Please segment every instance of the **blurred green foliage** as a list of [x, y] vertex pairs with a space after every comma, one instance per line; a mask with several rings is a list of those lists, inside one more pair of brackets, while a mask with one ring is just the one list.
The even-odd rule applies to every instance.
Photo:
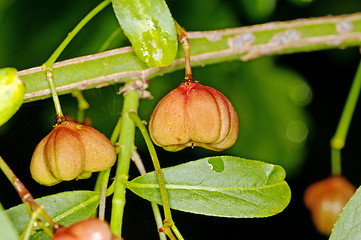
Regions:
[[[345, 94], [335, 97], [334, 93], [339, 91], [340, 83], [331, 81], [337, 66], [343, 72], [341, 77], [347, 84], [351, 81], [355, 67], [349, 63], [358, 58], [357, 48], [349, 51], [336, 50], [318, 55], [305, 53], [293, 56], [269, 57], [247, 62], [236, 62], [213, 65], [193, 69], [193, 75], [201, 84], [213, 87], [220, 91], [230, 99], [238, 114], [240, 122], [239, 138], [235, 146], [221, 153], [216, 153], [201, 149], [189, 149], [176, 153], [168, 153], [157, 147], [162, 164], [166, 166], [213, 155], [227, 154], [279, 164], [286, 168], [287, 178], [296, 179], [305, 176], [304, 171], [315, 177], [327, 171], [328, 157], [328, 140], [331, 136], [342, 108]], [[20, 70], [42, 65], [69, 32], [100, 0], [60, 1], [1, 0], [0, 5], [0, 67], [14, 67]], [[360, 2], [352, 0], [337, 1], [321, 0], [275, 0], [273, 5], [268, 1], [256, 1], [259, 5], [255, 8], [246, 0], [212, 0], [184, 1], [168, 0], [167, 3], [175, 19], [187, 30], [209, 30], [243, 26], [265, 22], [351, 13], [361, 10]], [[52, 102], [48, 99], [24, 105], [12, 120], [0, 128], [0, 154], [9, 161], [20, 162], [22, 167], [29, 164], [32, 150], [36, 145], [50, 130], [54, 122], [55, 113]], [[71, 43], [61, 56], [59, 60], [96, 53], [107, 39], [119, 26], [111, 7], [108, 7], [91, 21]], [[119, 84], [104, 88], [85, 91], [84, 95], [90, 104], [90, 108], [84, 114], [91, 119], [94, 127], [109, 136], [121, 112], [122, 96], [118, 94]], [[141, 99], [139, 113], [142, 118], [147, 121], [154, 107], [163, 96], [180, 84], [184, 76], [183, 70], [151, 80], [149, 90], [153, 96], [153, 100]], [[311, 136], [322, 134], [321, 128], [325, 128], [325, 121], [331, 125], [321, 142], [316, 142], [319, 153], [313, 152], [312, 161], [307, 161], [308, 152], [315, 149], [308, 144]], [[77, 101], [68, 94], [60, 98], [64, 113], [76, 116]], [[35, 193], [44, 194], [44, 189], [32, 183], [26, 166], [18, 170], [14, 163], [14, 170], [27, 180]], [[145, 145], [140, 135], [137, 134], [137, 146], [147, 165], [150, 166]], [[109, 44], [108, 49], [129, 45], [124, 35], [118, 36]], [[192, 232], [191, 239], [207, 239], [204, 235], [198, 236], [197, 231], [202, 233], [202, 224], [197, 223], [198, 229], [187, 228]], [[293, 189], [291, 185], [297, 206], [302, 208], [302, 192]], [[312, 62], [312, 56], [317, 60], [321, 59], [325, 67], [321, 64], [311, 70], [308, 61]], [[286, 217], [297, 217], [302, 222], [302, 215], [293, 213], [291, 200], [290, 213], [285, 213]], [[294, 229], [294, 221], [287, 220], [281, 223], [284, 228]], [[247, 232], [247, 223], [244, 238], [264, 235], [260, 232]], [[10, 201], [0, 196], [0, 201], [4, 206], [15, 205]], [[333, 116], [321, 117], [321, 110], [332, 112]], [[266, 230], [273, 231], [277, 230], [277, 225], [263, 226]], [[278, 234], [279, 239], [290, 239], [289, 234]], [[335, 87], [335, 91], [329, 93], [325, 92], [328, 87]], [[301, 180], [295, 183], [302, 188], [306, 183]], [[312, 83], [303, 76], [314, 76]], [[322, 124], [313, 126], [314, 118]], [[315, 105], [309, 104], [314, 95]], [[320, 92], [311, 91], [310, 85]], [[277, 224], [282, 220], [272, 219]], [[74, 184], [63, 186], [73, 188]], [[19, 145], [22, 146], [20, 151], [16, 151]], [[298, 230], [304, 231], [303, 224]], [[323, 102], [320, 94], [325, 94]], [[309, 220], [308, 214], [303, 220]], [[229, 221], [223, 227], [229, 227]], [[314, 112], [309, 114], [310, 107]]]

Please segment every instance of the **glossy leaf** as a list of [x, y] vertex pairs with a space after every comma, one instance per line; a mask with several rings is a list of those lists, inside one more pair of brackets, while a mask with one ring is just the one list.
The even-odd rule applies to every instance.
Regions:
[[142, 0], [138, 1], [118, 0], [112, 0], [114, 11], [125, 34], [130, 41], [138, 57], [145, 62], [151, 67], [167, 66], [175, 59], [178, 44], [176, 31], [172, 16], [164, 0]]
[[[44, 206], [45, 211], [50, 215], [54, 221], [65, 226], [69, 226], [73, 223], [83, 219], [86, 219], [95, 215], [95, 211], [99, 203], [99, 194], [91, 191], [73, 191], [71, 192], [65, 192], [40, 198], [35, 200], [39, 205]], [[13, 223], [15, 223], [16, 228], [19, 234], [25, 229], [27, 224], [29, 220], [29, 215], [26, 209], [24, 203], [15, 207], [6, 210], [6, 212]], [[50, 239], [47, 235], [41, 231], [40, 231], [32, 235], [31, 239]]]
[[2, 206], [0, 204], [0, 233], [1, 239], [12, 240], [17, 240], [18, 238], [18, 236], [15, 228], [13, 224], [5, 212]]
[[[265, 217], [277, 214], [283, 210], [289, 203], [291, 194], [289, 186], [284, 180], [285, 176], [285, 172], [282, 167], [257, 161], [228, 156], [218, 156], [197, 160], [173, 167], [163, 169], [166, 186], [171, 208], [193, 213], [223, 217], [245, 218], [258, 217]], [[161, 200], [158, 183], [154, 172], [136, 178], [126, 185], [131, 191], [148, 200], [161, 204]]]
[[355, 194], [351, 198], [345, 206], [333, 228], [332, 233], [329, 240], [356, 240], [361, 239], [361, 188], [359, 187]]
[[[215, 87], [229, 98], [238, 114], [239, 122], [239, 136], [235, 145], [226, 152], [230, 155], [241, 156], [247, 158], [258, 159], [270, 163], [280, 165], [285, 169], [289, 178], [294, 178], [300, 172], [305, 156], [306, 145], [311, 127], [309, 116], [305, 108], [309, 104], [312, 99], [312, 91], [305, 80], [296, 72], [289, 69], [276, 66], [273, 59], [269, 58], [264, 58], [246, 63], [241, 63], [227, 64], [230, 70], [217, 74], [217, 68], [208, 68], [208, 73], [202, 70], [205, 74], [202, 79], [208, 79], [212, 76], [212, 82], [208, 84]], [[217, 82], [218, 79], [224, 79], [222, 84]], [[226, 87], [232, 84], [232, 88]]]
[[0, 71], [0, 126], [9, 120], [16, 112], [20, 107], [24, 101], [25, 87], [23, 83], [20, 79], [17, 74], [17, 70], [14, 68], [2, 68]]

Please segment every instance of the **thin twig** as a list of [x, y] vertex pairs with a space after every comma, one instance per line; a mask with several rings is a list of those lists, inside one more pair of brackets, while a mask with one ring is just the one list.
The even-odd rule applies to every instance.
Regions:
[[[352, 47], [361, 45], [361, 13], [355, 14], [317, 18], [301, 19], [283, 22], [275, 22], [251, 26], [229, 29], [198, 32], [187, 32], [192, 49], [191, 54], [192, 66], [201, 66], [233, 60], [239, 60], [246, 61], [268, 55], [277, 55], [328, 49]], [[150, 68], [136, 57], [131, 46], [100, 53], [72, 59], [56, 63], [52, 67], [57, 79], [63, 79], [56, 89], [59, 94], [66, 94], [78, 89], [100, 88], [112, 84], [142, 78], [148, 79], [184, 68], [184, 58], [183, 53], [179, 52], [174, 62], [166, 67]], [[25, 82], [26, 88], [25, 102], [33, 101], [50, 97], [50, 91], [44, 75], [39, 73], [43, 71], [42, 66], [18, 72], [20, 77]]]
[[6, 176], [13, 186], [18, 193], [21, 199], [24, 203], [26, 205], [30, 205], [31, 211], [31, 212], [38, 211], [41, 216], [49, 223], [53, 230], [57, 229], [60, 226], [55, 222], [54, 222], [52, 218], [47, 214], [43, 208], [36, 203], [33, 197], [26, 187], [14, 173], [0, 155], [0, 168]]
[[[146, 173], [146, 171], [143, 163], [141, 158], [140, 157], [139, 153], [135, 150], [134, 150], [131, 158], [135, 164], [141, 175], [145, 175]], [[162, 219], [159, 208], [157, 204], [153, 202], [151, 202], [151, 205], [153, 213], [156, 223], [158, 229], [159, 229], [163, 226]], [[166, 240], [166, 235], [163, 233], [158, 231], [160, 240]]]

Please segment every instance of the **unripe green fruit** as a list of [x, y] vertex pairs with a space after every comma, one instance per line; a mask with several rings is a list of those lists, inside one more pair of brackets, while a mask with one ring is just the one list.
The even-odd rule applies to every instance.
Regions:
[[58, 183], [62, 181], [68, 181], [76, 178], [80, 179], [89, 178], [92, 172], [102, 171], [111, 167], [114, 163], [116, 159], [116, 155], [114, 147], [108, 139], [101, 133], [91, 127], [71, 122], [64, 122], [55, 126], [53, 130], [44, 138], [40, 141], [33, 154], [30, 167], [31, 174], [34, 180], [41, 184], [50, 186]]
[[17, 70], [13, 68], [4, 68], [0, 70], [0, 126], [9, 120], [16, 112], [19, 109], [23, 102], [25, 91], [25, 87], [22, 81], [18, 78], [17, 74]]
[[220, 151], [231, 147], [237, 139], [238, 135], [238, 117], [230, 101], [220, 92], [210, 87], [204, 86], [195, 81], [183, 82], [178, 88], [173, 90], [168, 94], [159, 102], [150, 118], [149, 127], [149, 131], [152, 139], [156, 145], [160, 146], [169, 151], [179, 151], [186, 147], [192, 147], [197, 146], [216, 151]]
[[348, 182], [344, 177], [340, 176], [333, 176], [328, 178], [310, 185], [306, 190], [304, 197], [304, 201], [306, 206], [310, 209], [312, 216], [313, 221], [318, 231], [325, 235], [330, 235], [333, 227], [340, 213], [345, 205], [351, 197], [356, 191], [355, 187]]

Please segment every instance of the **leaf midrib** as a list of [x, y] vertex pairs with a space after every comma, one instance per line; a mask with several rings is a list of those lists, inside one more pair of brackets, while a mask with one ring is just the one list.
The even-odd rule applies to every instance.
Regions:
[[[254, 187], [219, 187], [197, 186], [185, 185], [169, 184], [165, 184], [166, 188], [166, 189], [173, 190], [198, 190], [214, 192], [231, 191], [239, 190], [240, 191], [254, 191], [271, 188], [275, 187], [279, 185], [283, 185], [288, 184], [284, 181], [281, 181], [276, 183], [272, 184]], [[150, 189], [154, 189], [158, 188], [159, 190], [159, 185], [157, 184], [143, 183], [127, 182], [126, 184], [127, 188], [137, 188]]]

